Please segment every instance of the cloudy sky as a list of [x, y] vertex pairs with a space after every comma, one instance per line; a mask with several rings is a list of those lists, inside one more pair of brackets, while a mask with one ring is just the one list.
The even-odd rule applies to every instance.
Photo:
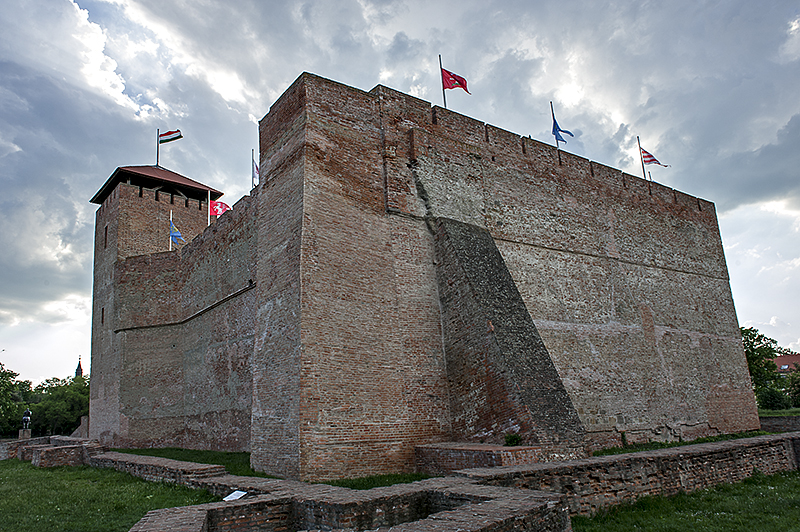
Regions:
[[437, 53], [443, 56], [445, 67], [467, 78], [471, 93], [448, 91], [449, 108], [537, 140], [551, 142], [549, 101], [553, 100], [561, 126], [575, 133], [566, 150], [641, 176], [636, 140], [671, 168], [648, 166], [654, 180], [716, 203], [739, 323], [756, 327], [785, 346], [800, 350], [800, 58], [800, 4], [795, 0], [706, 2], [699, 0], [644, 1], [340, 0], [277, 1], [97, 0], [5, 0], [0, 7], [0, 250], [0, 362], [35, 383], [52, 376], [69, 377], [82, 355], [85, 370], [89, 364], [94, 206], [88, 201], [117, 166], [155, 163], [155, 131], [180, 128], [186, 138], [163, 147], [161, 164], [224, 192], [231, 205], [250, 189], [250, 150], [257, 147], [257, 120], [303, 70], [367, 90], [380, 83], [441, 105]]

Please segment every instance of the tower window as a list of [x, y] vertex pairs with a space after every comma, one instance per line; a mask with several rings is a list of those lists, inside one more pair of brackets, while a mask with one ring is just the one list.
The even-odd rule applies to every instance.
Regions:
[[101, 307], [101, 325], [105, 324], [104, 323], [104, 307]]
[[108, 227], [108, 225], [107, 224], [104, 229], [104, 248], [107, 248]]

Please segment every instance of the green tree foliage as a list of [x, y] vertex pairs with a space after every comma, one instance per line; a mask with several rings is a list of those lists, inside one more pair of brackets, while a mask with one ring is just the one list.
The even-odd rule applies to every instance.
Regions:
[[80, 376], [69, 379], [62, 379], [52, 378], [37, 386], [34, 390], [41, 394], [41, 401], [36, 405], [32, 419], [32, 428], [36, 433], [45, 434], [71, 434], [80, 424], [81, 415], [88, 415], [89, 395], [89, 379]]
[[27, 380], [16, 380], [18, 374], [6, 369], [0, 362], [0, 435], [14, 437], [21, 427], [23, 413], [27, 407], [32, 411], [32, 420], [31, 427], [33, 435], [71, 434], [80, 424], [81, 416], [88, 415], [89, 391], [89, 376], [63, 379], [50, 378], [35, 387]]
[[17, 389], [17, 383], [16, 378], [19, 374], [7, 369], [0, 362], [0, 428], [3, 432], [7, 432], [4, 421], [11, 418], [17, 411], [17, 405], [14, 399], [14, 394]]
[[789, 397], [782, 390], [775, 387], [766, 387], [761, 389], [756, 393], [758, 405], [762, 408], [768, 410], [784, 410], [790, 408], [791, 404]]
[[742, 340], [750, 374], [757, 395], [762, 389], [774, 387], [779, 377], [776, 364], [771, 360], [779, 355], [777, 343], [774, 339], [767, 337], [754, 328], [741, 328]]
[[787, 375], [786, 380], [786, 390], [791, 402], [792, 407], [800, 407], [800, 369], [795, 365], [795, 370]]

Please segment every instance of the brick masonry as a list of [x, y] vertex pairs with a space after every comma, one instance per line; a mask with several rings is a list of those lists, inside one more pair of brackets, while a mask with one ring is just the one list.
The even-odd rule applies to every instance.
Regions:
[[770, 416], [768, 417], [760, 417], [761, 429], [767, 432], [793, 432], [800, 431], [800, 416]]
[[[63, 448], [63, 456], [70, 456], [74, 447], [84, 447], [84, 464], [112, 468], [149, 480], [173, 482], [224, 496], [236, 490], [247, 491], [247, 496], [236, 501], [150, 511], [132, 530], [136, 532], [167, 531], [196, 532], [270, 530], [370, 530], [392, 526], [392, 530], [419, 531], [462, 530], [485, 531], [518, 530], [569, 531], [569, 514], [588, 514], [644, 496], [688, 492], [748, 478], [757, 470], [765, 474], [797, 470], [800, 459], [800, 432], [796, 432], [666, 449], [561, 462], [516, 465], [462, 470], [451, 476], [363, 491], [287, 480], [233, 476], [216, 466], [104, 451], [93, 442], [53, 437], [48, 446], [54, 449]], [[1, 451], [11, 442], [0, 442]], [[450, 451], [460, 451], [454, 444]]]
[[[382, 86], [366, 92], [304, 73], [272, 106], [260, 123], [261, 184], [208, 228], [191, 206], [180, 214], [188, 244], [169, 254], [161, 238], [154, 246], [142, 233], [157, 231], [170, 204], [121, 182], [97, 213], [90, 436], [117, 446], [176, 446], [250, 451], [254, 468], [287, 478], [319, 479], [413, 470], [416, 445], [457, 440], [500, 442], [505, 431], [518, 431], [544, 450], [541, 459], [575, 456], [582, 433], [587, 449], [629, 441], [691, 439], [699, 436], [758, 428], [759, 424], [742, 348], [713, 204], [499, 129]], [[518, 295], [514, 308], [526, 325], [487, 351], [488, 330], [504, 320], [500, 313], [484, 319], [481, 305], [471, 306], [460, 341], [448, 345], [448, 318], [443, 312], [442, 271], [449, 271], [436, 247], [437, 220], [452, 220], [486, 232], [493, 243]], [[473, 357], [458, 370], [456, 348]], [[533, 400], [547, 399], [548, 409], [537, 414]], [[473, 402], [461, 392], [481, 389]], [[530, 360], [518, 348], [525, 337]]]
[[560, 460], [584, 456], [584, 428], [492, 237], [484, 228], [440, 217], [437, 221], [436, 250], [437, 278], [441, 304], [451, 401], [451, 412], [454, 438], [461, 440], [502, 442], [504, 434], [517, 434], [528, 444], [539, 446], [538, 460]]
[[796, 470], [800, 461], [800, 433], [794, 432], [651, 451], [591, 458], [569, 462], [546, 464], [529, 464], [491, 468], [463, 470], [458, 473], [486, 484], [548, 491], [567, 495], [571, 513], [588, 514], [647, 495], [670, 495], [680, 492], [689, 492], [725, 483], [737, 482], [751, 476], [756, 470], [766, 475]]

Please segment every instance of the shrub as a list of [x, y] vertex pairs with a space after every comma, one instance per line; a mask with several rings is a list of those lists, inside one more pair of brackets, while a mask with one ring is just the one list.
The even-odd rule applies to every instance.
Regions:
[[522, 441], [521, 435], [513, 433], [505, 434], [505, 439], [504, 446], [519, 446]]
[[786, 388], [793, 407], [800, 407], [800, 370], [796, 369], [787, 376], [787, 383]]
[[772, 387], [768, 387], [762, 389], [757, 392], [757, 400], [760, 407], [769, 410], [783, 410], [791, 407], [791, 403], [788, 396], [782, 391]]

